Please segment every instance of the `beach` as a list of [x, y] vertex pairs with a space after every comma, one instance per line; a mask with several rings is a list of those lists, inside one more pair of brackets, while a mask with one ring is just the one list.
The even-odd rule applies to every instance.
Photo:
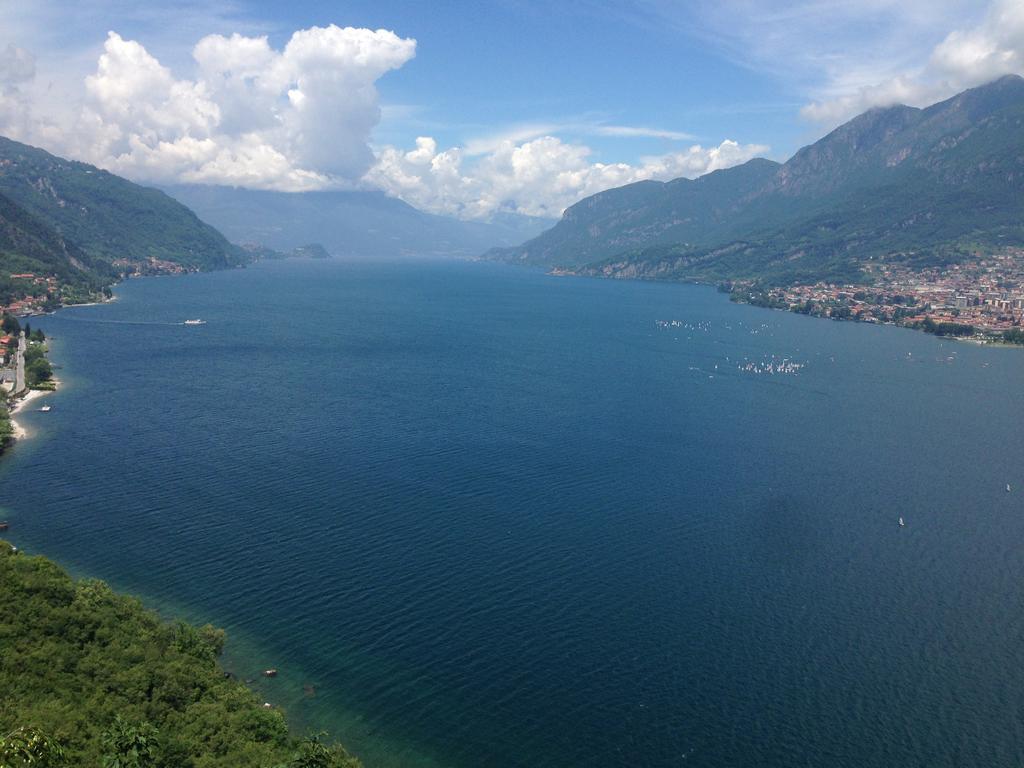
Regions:
[[21, 439], [28, 436], [28, 432], [14, 417], [17, 413], [25, 408], [29, 403], [53, 392], [38, 390], [29, 390], [26, 394], [17, 401], [12, 407], [10, 412], [14, 439]]

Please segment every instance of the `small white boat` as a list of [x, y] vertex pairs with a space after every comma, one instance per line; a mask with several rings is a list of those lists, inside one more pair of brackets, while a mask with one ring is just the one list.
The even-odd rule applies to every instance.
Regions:
[[201, 325], [206, 323], [206, 321], [201, 319], [187, 319], [184, 323], [184, 325]]
[[40, 413], [41, 412], [48, 412], [52, 409], [50, 405], [45, 405], [39, 408]]
[[900, 516], [898, 519], [898, 523], [900, 527], [904, 527], [905, 525], [904, 519]]
[[1006, 491], [1007, 493], [1011, 492], [1011, 488], [1010, 484], [1007, 484], [1006, 487]]

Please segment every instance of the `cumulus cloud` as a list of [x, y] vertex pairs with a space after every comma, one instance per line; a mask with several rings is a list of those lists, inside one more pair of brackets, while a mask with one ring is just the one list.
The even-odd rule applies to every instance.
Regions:
[[[84, 79], [84, 101], [60, 131], [39, 124], [16, 132], [44, 137], [48, 146], [140, 180], [220, 183], [289, 190], [355, 185], [375, 160], [368, 141], [381, 116], [376, 81], [390, 70], [398, 69], [415, 55], [416, 42], [386, 30], [342, 28], [333, 25], [296, 31], [281, 51], [272, 49], [266, 37], [212, 35], [202, 38], [192, 51], [197, 70], [194, 78], [181, 80], [137, 42], [109, 32], [94, 73]], [[32, 77], [23, 55], [9, 48], [0, 58], [0, 85], [6, 95], [15, 77]], [[13, 134], [12, 116], [0, 110], [1, 129]]]
[[1019, 0], [997, 0], [989, 6], [980, 23], [950, 32], [932, 51], [924, 64], [869, 84], [846, 89], [834, 85], [826, 96], [803, 107], [801, 113], [805, 118], [828, 125], [835, 125], [871, 107], [903, 103], [915, 106], [923, 106], [953, 95], [961, 90], [982, 84], [1006, 74], [1024, 74], [1024, 4]]
[[1004, 74], [1024, 72], [1024, 5], [1017, 0], [1002, 0], [991, 7], [982, 24], [972, 29], [952, 31], [934, 51], [928, 67], [944, 77], [972, 84], [988, 81]]
[[580, 138], [590, 136], [692, 141], [690, 134], [656, 127], [610, 124], [584, 119], [524, 123], [499, 133], [442, 149], [433, 138], [420, 137], [413, 148], [371, 147], [372, 133], [382, 117], [376, 81], [415, 57], [417, 43], [388, 31], [330, 26], [299, 30], [279, 49], [264, 36], [211, 34], [201, 38], [191, 50], [192, 70], [187, 78], [167, 67], [140, 42], [109, 31], [98, 58], [86, 64], [87, 76], [78, 80], [80, 97], [55, 109], [25, 96], [35, 75], [35, 61], [27, 51], [11, 46], [0, 52], [0, 132], [147, 183], [204, 183], [286, 191], [349, 188], [379, 188], [422, 209], [469, 219], [485, 219], [503, 211], [553, 218], [581, 198], [607, 188], [649, 178], [691, 177], [744, 161], [768, 148], [727, 141], [708, 147], [698, 145], [628, 163], [600, 163]]
[[439, 151], [436, 141], [429, 137], [418, 137], [415, 148], [407, 151], [392, 147], [381, 150], [376, 164], [366, 177], [369, 182], [423, 209], [470, 219], [489, 218], [500, 211], [552, 218], [560, 216], [564, 209], [586, 196], [613, 187], [645, 179], [669, 179], [683, 176], [692, 177], [740, 163], [768, 151], [763, 145], [741, 145], [729, 139], [714, 147], [692, 146], [684, 151], [643, 158], [637, 164], [593, 162], [589, 147], [565, 142], [554, 136], [544, 136], [521, 143], [507, 140], [486, 155], [471, 163], [467, 161], [468, 153], [458, 147]]

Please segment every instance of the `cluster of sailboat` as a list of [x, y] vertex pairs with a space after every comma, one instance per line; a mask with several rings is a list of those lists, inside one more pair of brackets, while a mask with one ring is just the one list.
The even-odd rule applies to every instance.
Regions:
[[659, 329], [680, 329], [690, 331], [695, 331], [710, 332], [710, 322], [706, 321], [699, 321], [696, 323], [690, 323], [679, 320], [658, 320], [654, 322]]
[[738, 370], [749, 373], [757, 374], [776, 375], [776, 374], [787, 375], [797, 374], [806, 364], [793, 361], [788, 358], [778, 360], [774, 359], [766, 362], [754, 362], [750, 361], [737, 365]]

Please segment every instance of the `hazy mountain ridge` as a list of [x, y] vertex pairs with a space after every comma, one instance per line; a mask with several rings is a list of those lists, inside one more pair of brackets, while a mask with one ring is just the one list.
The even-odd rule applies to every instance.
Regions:
[[518, 248], [491, 250], [490, 258], [569, 268], [588, 274], [676, 279], [758, 278], [776, 282], [857, 276], [862, 260], [878, 257], [927, 260], [955, 260], [973, 247], [1024, 244], [1024, 78], [1008, 76], [924, 109], [899, 106], [865, 112], [799, 152], [783, 165], [760, 159], [690, 181], [646, 182], [600, 193], [571, 207], [556, 227]]
[[515, 244], [542, 232], [551, 222], [514, 215], [499, 215], [491, 223], [467, 222], [425, 213], [381, 192], [321, 192], [293, 194], [207, 186], [182, 186], [170, 188], [174, 195], [135, 183], [88, 164], [62, 158], [39, 149], [0, 136], [0, 298], [5, 303], [29, 295], [53, 294], [45, 306], [54, 306], [61, 300], [54, 291], [22, 279], [11, 281], [10, 274], [57, 276], [65, 300], [85, 301], [125, 274], [225, 268], [256, 260], [294, 255], [322, 258], [332, 254], [368, 256], [433, 255], [473, 256], [493, 244]]
[[278, 192], [209, 185], [174, 185], [165, 187], [168, 194], [197, 212], [200, 217], [217, 227], [233, 242], [255, 242], [279, 251], [288, 251], [313, 241], [320, 243], [330, 254], [366, 257], [389, 257], [435, 255], [474, 256], [496, 244], [513, 245], [537, 235], [552, 224], [549, 220], [513, 215], [498, 215], [490, 222], [474, 222], [426, 213], [380, 191], [318, 191], [298, 193]]

